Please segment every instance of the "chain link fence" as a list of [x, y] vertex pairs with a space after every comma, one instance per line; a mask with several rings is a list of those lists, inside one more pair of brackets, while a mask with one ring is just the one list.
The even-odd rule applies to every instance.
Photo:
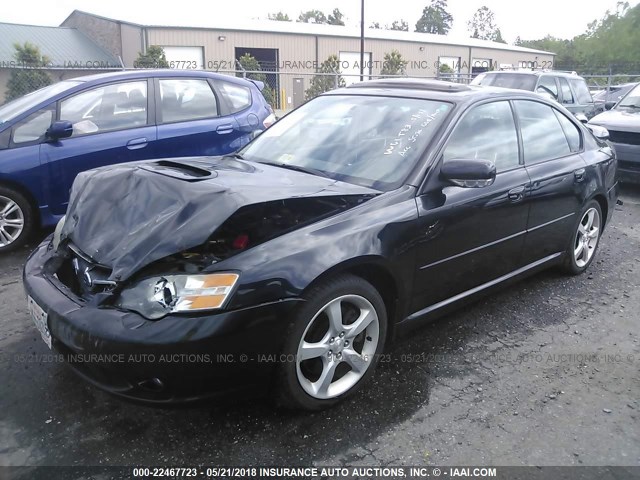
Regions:
[[[313, 97], [325, 92], [361, 81], [360, 74], [336, 72], [277, 71], [275, 65], [271, 68], [267, 65], [261, 66], [262, 70], [244, 70], [238, 61], [236, 70], [217, 70], [216, 73], [259, 81], [264, 83], [263, 95], [273, 108], [281, 113], [294, 109]], [[8, 69], [0, 70], [0, 105], [7, 101], [52, 83], [82, 75], [122, 70], [104, 69], [97, 69], [86, 71], [44, 69], [22, 72], [18, 75]], [[593, 74], [572, 70], [586, 79], [592, 93], [610, 88], [617, 85], [634, 82], [640, 82], [640, 74]], [[477, 74], [457, 73], [442, 73], [436, 76], [374, 75], [367, 73], [361, 79], [370, 80], [384, 78], [416, 78], [440, 80], [458, 83], [468, 84]]]

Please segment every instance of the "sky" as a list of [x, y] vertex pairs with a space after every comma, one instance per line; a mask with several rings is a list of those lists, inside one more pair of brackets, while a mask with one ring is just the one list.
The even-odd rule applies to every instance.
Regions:
[[[142, 24], [187, 25], [192, 21], [202, 24], [206, 20], [213, 28], [218, 23], [257, 19], [266, 19], [268, 14], [282, 10], [295, 20], [301, 11], [319, 9], [328, 14], [337, 6], [346, 17], [346, 24], [355, 27], [359, 26], [360, 16], [360, 0], [235, 0], [231, 1], [213, 0], [204, 1], [190, 0], [171, 1], [163, 0], [55, 0], [25, 0], [11, 3], [11, 8], [3, 8], [0, 14], [0, 22], [57, 26], [73, 11], [77, 9], [113, 18]], [[562, 38], [571, 38], [585, 31], [588, 23], [603, 16], [607, 10], [615, 11], [618, 0], [601, 0], [588, 2], [577, 0], [448, 0], [448, 9], [454, 19], [452, 35], [462, 37], [467, 36], [467, 22], [478, 8], [485, 5], [494, 12], [496, 25], [500, 28], [504, 38], [511, 44], [519, 35], [522, 39], [537, 39], [549, 34]], [[399, 1], [365, 0], [365, 25], [376, 21], [383, 25], [390, 24], [397, 19], [406, 19], [411, 31], [429, 0], [403, 0]], [[640, 0], [630, 0], [631, 7]]]

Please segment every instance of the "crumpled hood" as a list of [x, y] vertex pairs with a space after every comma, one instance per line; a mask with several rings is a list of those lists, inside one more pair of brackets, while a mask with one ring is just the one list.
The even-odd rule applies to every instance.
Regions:
[[158, 160], [116, 165], [80, 173], [74, 182], [61, 239], [68, 239], [78, 248], [96, 262], [112, 269], [110, 279], [116, 281], [125, 280], [146, 265], [165, 257], [204, 244], [211, 234], [240, 207], [270, 201], [291, 198], [345, 195], [373, 195], [381, 192], [351, 184], [272, 166], [242, 161], [229, 157], [198, 158]]
[[601, 126], [613, 130], [631, 132], [640, 132], [640, 109], [636, 110], [626, 109], [614, 109], [612, 110], [606, 111], [592, 118], [589, 123]]

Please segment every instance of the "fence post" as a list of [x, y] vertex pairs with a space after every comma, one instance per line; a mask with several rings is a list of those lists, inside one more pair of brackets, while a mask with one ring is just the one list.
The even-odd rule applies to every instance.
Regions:
[[610, 63], [609, 66], [609, 72], [607, 88], [607, 92], [609, 92], [611, 91], [612, 75], [612, 68]]
[[239, 61], [239, 60], [236, 59], [236, 63], [239, 69], [242, 73], [242, 77], [246, 79], [247, 73], [246, 75], [246, 70]]

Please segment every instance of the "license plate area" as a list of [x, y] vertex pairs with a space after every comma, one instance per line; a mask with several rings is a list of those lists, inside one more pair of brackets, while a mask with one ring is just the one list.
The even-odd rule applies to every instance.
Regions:
[[27, 299], [27, 304], [29, 313], [45, 344], [51, 349], [52, 345], [51, 335], [49, 330], [47, 321], [48, 319], [48, 313], [41, 307], [37, 303], [32, 297], [28, 296]]

